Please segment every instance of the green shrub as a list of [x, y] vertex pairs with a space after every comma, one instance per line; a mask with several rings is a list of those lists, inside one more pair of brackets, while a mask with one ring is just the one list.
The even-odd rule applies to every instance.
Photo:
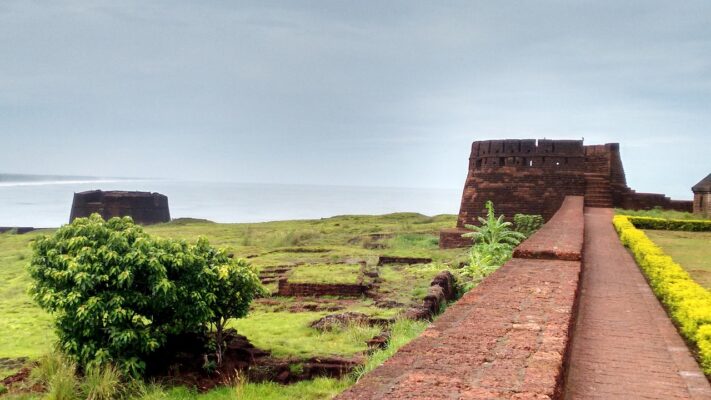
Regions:
[[637, 263], [647, 278], [654, 293], [666, 307], [672, 319], [688, 342], [694, 344], [698, 350], [698, 355], [702, 368], [707, 375], [711, 375], [711, 293], [693, 280], [686, 271], [647, 237], [644, 232], [636, 228], [627, 216], [618, 215], [613, 218], [613, 224], [620, 236], [622, 243], [630, 249]]
[[544, 219], [541, 215], [521, 214], [515, 214], [514, 218], [514, 222], [515, 230], [523, 234], [527, 237], [529, 237], [536, 231], [542, 227], [544, 223]]
[[496, 217], [493, 204], [490, 200], [486, 202], [487, 214], [487, 219], [478, 216], [479, 226], [473, 225], [464, 225], [473, 232], [463, 234], [462, 237], [472, 238], [475, 243], [508, 245], [513, 247], [517, 245], [526, 238], [523, 234], [512, 229], [512, 223], [504, 221], [504, 214]]
[[694, 231], [698, 232], [703, 231], [711, 231], [711, 220], [695, 220], [671, 219], [648, 217], [626, 216], [629, 221], [638, 229], [663, 230], [686, 231]]
[[474, 244], [470, 251], [469, 258], [469, 264], [462, 269], [461, 275], [470, 278], [471, 284], [462, 286], [467, 290], [474, 286], [511, 258], [514, 247], [527, 237], [524, 234], [513, 230], [511, 222], [506, 222], [503, 215], [496, 217], [493, 204], [490, 200], [486, 202], [487, 218], [478, 217], [481, 226], [467, 225], [465, 226], [473, 231], [461, 236], [473, 238]]
[[105, 222], [97, 213], [88, 218], [80, 218], [60, 228], [51, 236], [39, 237], [32, 245], [34, 252], [29, 269], [33, 282], [29, 292], [40, 306], [53, 313], [61, 350], [85, 368], [93, 364], [114, 364], [126, 374], [136, 376], [145, 368], [145, 357], [164, 344], [169, 336], [187, 332], [205, 332], [208, 328], [230, 317], [240, 317], [246, 314], [249, 303], [261, 288], [257, 276], [243, 260], [232, 260], [221, 250], [214, 250], [203, 237], [194, 246], [182, 241], [152, 238], [128, 218], [113, 218]]

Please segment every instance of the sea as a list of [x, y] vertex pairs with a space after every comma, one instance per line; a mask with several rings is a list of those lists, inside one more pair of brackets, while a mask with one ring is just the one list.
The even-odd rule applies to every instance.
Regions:
[[0, 181], [0, 226], [58, 227], [68, 222], [73, 197], [73, 193], [96, 189], [158, 192], [168, 196], [171, 218], [198, 218], [224, 223], [256, 222], [298, 219], [317, 219], [340, 215], [374, 215], [398, 212], [416, 212], [426, 215], [457, 214], [462, 190], [454, 189], [375, 187], [277, 184], [201, 182], [168, 180], [141, 180], [119, 179], [87, 180], [76, 179], [70, 180], [16, 180], [10, 181]]

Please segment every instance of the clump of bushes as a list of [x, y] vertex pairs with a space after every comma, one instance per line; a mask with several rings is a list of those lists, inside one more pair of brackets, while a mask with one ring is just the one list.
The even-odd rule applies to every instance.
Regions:
[[229, 258], [225, 251], [212, 248], [204, 237], [193, 244], [180, 240], [153, 238], [128, 217], [103, 220], [97, 213], [88, 218], [79, 218], [57, 230], [53, 235], [42, 237], [33, 242], [33, 256], [28, 270], [33, 280], [30, 292], [35, 301], [44, 309], [54, 314], [60, 350], [87, 372], [95, 365], [116, 365], [125, 375], [138, 376], [145, 370], [147, 356], [166, 344], [169, 337], [186, 333], [205, 333], [215, 329], [217, 363], [222, 362], [222, 330], [229, 319], [246, 316], [250, 302], [263, 291], [257, 275], [244, 260]]
[[462, 269], [461, 275], [470, 279], [470, 284], [463, 289], [469, 289], [477, 284], [484, 278], [493, 272], [511, 258], [514, 247], [527, 238], [524, 234], [513, 229], [511, 223], [504, 220], [504, 214], [496, 217], [493, 203], [488, 200], [486, 204], [487, 218], [478, 217], [480, 226], [466, 225], [464, 226], [473, 231], [462, 235], [464, 237], [472, 238], [474, 242], [469, 254], [469, 264]]
[[522, 233], [525, 237], [529, 237], [544, 225], [544, 220], [541, 215], [521, 214], [515, 214], [514, 219], [514, 225], [516, 231]]
[[711, 231], [711, 220], [703, 220], [699, 219], [695, 220], [687, 219], [670, 219], [650, 217], [634, 216], [626, 216], [629, 221], [637, 228], [641, 229], [662, 230], [693, 231], [699, 232], [704, 231]]
[[698, 355], [702, 368], [707, 375], [711, 375], [711, 292], [696, 283], [683, 268], [667, 255], [630, 221], [630, 217], [618, 215], [614, 217], [613, 222], [623, 244], [630, 248], [638, 265], [646, 276], [654, 293], [666, 307], [671, 317], [684, 337], [698, 348]]

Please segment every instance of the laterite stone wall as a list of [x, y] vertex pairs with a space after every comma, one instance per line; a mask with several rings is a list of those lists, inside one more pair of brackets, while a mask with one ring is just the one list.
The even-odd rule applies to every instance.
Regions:
[[[560, 206], [566, 196], [585, 196], [586, 205], [592, 207], [620, 207], [630, 209], [650, 209], [656, 207], [691, 212], [692, 201], [674, 201], [661, 194], [637, 193], [627, 186], [618, 143], [584, 146], [582, 140], [494, 140], [473, 142], [469, 162], [469, 169], [463, 191], [458, 220], [456, 227], [461, 229], [468, 225], [477, 225], [477, 218], [486, 214], [485, 205], [488, 200], [493, 201], [497, 214], [504, 214], [510, 221], [516, 213], [541, 215], [548, 221]], [[456, 237], [460, 232], [452, 230], [443, 230], [440, 234], [440, 248], [465, 247], [469, 242]]]
[[[512, 259], [446, 310], [422, 335], [403, 347], [381, 366], [359, 380], [357, 384], [336, 398], [343, 400], [373, 399], [559, 399], [563, 393], [565, 371], [577, 304], [584, 226], [582, 197], [565, 199], [563, 208], [543, 227], [532, 245], [525, 243], [531, 251], [520, 251], [520, 257], [536, 257]], [[537, 252], [548, 255], [551, 259], [538, 259]], [[553, 259], [558, 255], [577, 261]], [[559, 252], [559, 246], [564, 246], [565, 252]]]
[[306, 283], [291, 283], [286, 279], [282, 279], [278, 281], [278, 295], [290, 297], [309, 297], [332, 296], [343, 296], [358, 297], [364, 295], [368, 289], [368, 285], [356, 284], [328, 284]]

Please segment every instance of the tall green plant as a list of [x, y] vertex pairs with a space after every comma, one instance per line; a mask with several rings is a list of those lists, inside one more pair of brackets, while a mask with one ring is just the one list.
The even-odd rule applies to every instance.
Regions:
[[502, 244], [504, 245], [515, 246], [525, 239], [525, 235], [512, 229], [512, 224], [504, 220], [504, 214], [496, 217], [492, 201], [487, 201], [485, 206], [487, 210], [487, 215], [486, 219], [478, 216], [479, 226], [473, 225], [465, 225], [465, 227], [473, 231], [462, 235], [463, 237], [472, 238], [475, 244], [478, 243], [492, 245]]
[[487, 218], [478, 217], [480, 225], [464, 225], [473, 231], [461, 236], [472, 238], [474, 242], [469, 254], [469, 264], [461, 271], [462, 275], [471, 279], [470, 285], [475, 285], [497, 269], [511, 257], [513, 248], [526, 238], [525, 235], [512, 229], [512, 224], [504, 220], [504, 215], [496, 217], [492, 201], [486, 201]]

